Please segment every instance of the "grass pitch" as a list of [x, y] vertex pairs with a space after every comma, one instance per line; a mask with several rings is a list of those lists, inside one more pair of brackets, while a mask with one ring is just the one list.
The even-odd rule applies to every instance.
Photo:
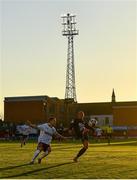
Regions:
[[77, 153], [80, 149], [82, 147], [80, 142], [61, 142], [63, 143], [53, 142], [52, 145], [52, 151], [50, 155], [42, 161], [42, 164], [38, 164], [37, 162], [33, 165], [28, 165], [31, 159], [36, 148], [37, 144], [32, 142], [28, 143], [22, 148], [20, 148], [20, 144], [16, 142], [6, 143], [0, 142], [0, 178], [4, 178], [29, 179], [52, 179], [56, 178], [63, 179], [80, 179], [78, 178], [85, 179], [120, 179], [137, 179], [137, 140], [134, 139], [129, 141], [119, 142], [112, 142], [111, 146], [106, 143], [90, 143], [89, 148], [85, 154], [80, 158], [78, 163], [73, 163], [72, 159]]

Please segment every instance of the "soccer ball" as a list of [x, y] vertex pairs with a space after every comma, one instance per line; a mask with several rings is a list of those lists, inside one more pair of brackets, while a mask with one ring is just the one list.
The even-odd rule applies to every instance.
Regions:
[[91, 127], [95, 126], [97, 124], [97, 120], [96, 119], [92, 119], [88, 121], [88, 126]]

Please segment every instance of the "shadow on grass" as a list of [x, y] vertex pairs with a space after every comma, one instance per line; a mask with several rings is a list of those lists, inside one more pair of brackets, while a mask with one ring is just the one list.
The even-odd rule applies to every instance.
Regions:
[[107, 146], [105, 147], [109, 146], [107, 147], [112, 146], [130, 146], [128, 145], [132, 146], [136, 146], [137, 145], [137, 141], [131, 141], [123, 142], [125, 141], [121, 142], [115, 142], [111, 141], [113, 142], [110, 141], [110, 144], [106, 142], [104, 143], [93, 143], [93, 145], [91, 141], [90, 145], [93, 147], [103, 147]]
[[[128, 145], [132, 146], [136, 146], [137, 145], [137, 141], [127, 142], [113, 142], [113, 141], [108, 144], [107, 142], [103, 142], [102, 144], [102, 142], [98, 143], [92, 143], [92, 141], [90, 141], [90, 145], [91, 149], [93, 147], [103, 147], [118, 146], [130, 146]], [[80, 144], [76, 144], [75, 146], [75, 144], [70, 146], [64, 147], [53, 147], [54, 150], [61, 150], [59, 149], [64, 150], [66, 149], [67, 150], [73, 149], [75, 147], [76, 148], [77, 146], [78, 149], [82, 147], [82, 143]]]
[[133, 142], [135, 143], [129, 143], [121, 144], [123, 143], [119, 144], [121, 143], [115, 145], [119, 146], [117, 145], [124, 146], [136, 146], [137, 144], [137, 142]]
[[[54, 168], [66, 165], [74, 163], [75, 162], [65, 162], [67, 163], [62, 163], [48, 167], [37, 169], [22, 173], [14, 175], [2, 177], [0, 178], [14, 178], [22, 176], [25, 176], [26, 174], [26, 176], [31, 174], [34, 173], [45, 170]], [[26, 165], [22, 165], [19, 167], [24, 166]], [[33, 166], [35, 165], [31, 165], [29, 166]], [[18, 167], [20, 166], [15, 166]]]
[[26, 166], [30, 164], [26, 163], [25, 164], [13, 166], [11, 166], [0, 168], [0, 171], [5, 170], [13, 169], [16, 168]]

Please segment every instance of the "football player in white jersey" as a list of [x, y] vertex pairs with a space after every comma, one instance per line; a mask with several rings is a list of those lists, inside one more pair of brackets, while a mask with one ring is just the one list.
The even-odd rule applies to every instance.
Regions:
[[23, 145], [25, 145], [27, 140], [28, 140], [29, 135], [31, 132], [31, 130], [32, 128], [25, 124], [26, 125], [21, 125], [17, 127], [18, 130], [21, 134], [21, 138], [20, 139], [21, 143], [21, 147], [23, 147]]
[[37, 150], [35, 152], [31, 162], [30, 163], [30, 164], [34, 164], [34, 162], [38, 155], [43, 151], [44, 151], [44, 152], [40, 158], [38, 158], [38, 163], [41, 163], [41, 160], [51, 152], [51, 149], [50, 144], [52, 140], [52, 137], [55, 136], [62, 139], [67, 139], [67, 137], [65, 137], [59, 134], [56, 130], [54, 126], [56, 125], [56, 118], [54, 117], [50, 117], [48, 123], [47, 123], [40, 125], [36, 126], [38, 125], [32, 124], [29, 120], [28, 122], [29, 126], [33, 128], [35, 128], [39, 130], [40, 130], [40, 134], [38, 138], [38, 143]]

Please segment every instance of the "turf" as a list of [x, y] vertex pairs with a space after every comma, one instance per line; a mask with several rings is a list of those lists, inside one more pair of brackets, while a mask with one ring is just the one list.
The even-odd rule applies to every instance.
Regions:
[[85, 154], [80, 158], [78, 163], [73, 163], [72, 159], [74, 157], [81, 147], [81, 142], [66, 142], [60, 143], [56, 142], [52, 143], [52, 152], [47, 158], [43, 160], [42, 164], [38, 164], [37, 162], [33, 165], [28, 165], [28, 163], [31, 159], [33, 155], [34, 151], [36, 147], [36, 143], [31, 142], [26, 144], [27, 145], [20, 149], [20, 144], [15, 142], [9, 143], [5, 142], [0, 142], [0, 178], [31, 179], [59, 179], [92, 179], [137, 179], [137, 140], [131, 140], [127, 141], [114, 142], [109, 145], [106, 143], [90, 143], [89, 148]]

